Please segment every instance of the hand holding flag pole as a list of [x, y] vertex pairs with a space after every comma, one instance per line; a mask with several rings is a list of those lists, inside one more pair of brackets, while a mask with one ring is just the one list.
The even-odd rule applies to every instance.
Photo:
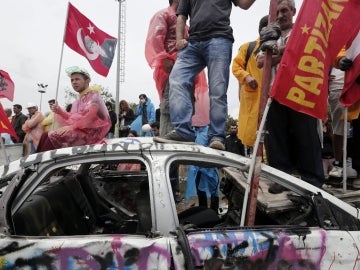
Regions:
[[[263, 141], [265, 122], [272, 99], [267, 97], [270, 89], [271, 76], [272, 54], [272, 50], [270, 49], [266, 51], [265, 60], [263, 68], [262, 84], [260, 105], [259, 112], [259, 122], [257, 135], [254, 147], [248, 175], [246, 188], [244, 196], [244, 202], [241, 217], [240, 226], [254, 226], [257, 203], [257, 199], [260, 177], [261, 167], [263, 152]], [[269, 24], [276, 20], [277, 0], [270, 0], [269, 15]]]

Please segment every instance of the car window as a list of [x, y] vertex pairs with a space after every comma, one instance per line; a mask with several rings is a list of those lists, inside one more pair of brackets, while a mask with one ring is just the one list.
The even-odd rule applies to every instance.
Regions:
[[114, 161], [80, 163], [58, 168], [50, 172], [39, 186], [35, 188], [25, 201], [12, 214], [12, 220], [15, 234], [20, 235], [38, 236], [59, 235], [115, 234], [146, 234], [150, 232], [152, 225], [148, 170], [144, 163], [138, 160], [112, 160]]
[[[225, 228], [231, 226], [238, 227], [241, 222], [248, 171], [235, 166], [227, 166], [214, 163], [188, 159], [183, 161], [173, 161], [169, 167], [169, 177], [173, 193], [174, 202], [176, 206], [179, 224], [196, 228]], [[356, 229], [359, 223], [353, 218], [346, 224], [337, 218], [340, 214], [334, 212], [336, 208], [319, 194], [304, 192], [301, 188], [292, 190], [284, 185], [284, 191], [279, 194], [273, 194], [269, 192], [269, 188], [274, 181], [275, 177], [262, 173], [259, 184], [257, 199], [254, 226], [302, 226], [306, 227], [317, 226], [330, 229], [350, 228], [349, 224], [357, 224], [351, 227]], [[294, 177], [293, 181], [301, 181]]]

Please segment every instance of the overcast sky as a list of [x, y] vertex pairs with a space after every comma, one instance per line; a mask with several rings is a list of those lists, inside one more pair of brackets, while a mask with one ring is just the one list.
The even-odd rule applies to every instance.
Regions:
[[[60, 64], [62, 45], [68, 2], [59, 0], [39, 0], [27, 1], [1, 0], [1, 10], [0, 23], [1, 27], [0, 60], [0, 69], [7, 71], [15, 84], [15, 93], [13, 102], [1, 98], [4, 107], [9, 107], [16, 102], [24, 106], [30, 101], [40, 105], [40, 95], [37, 84], [41, 83], [48, 84], [47, 92], [42, 96], [42, 111], [47, 112], [47, 100], [55, 97], [59, 71], [60, 66], [60, 78], [58, 99], [60, 104], [64, 105], [64, 89], [68, 88], [72, 89], [70, 82], [64, 71], [69, 66], [77, 65], [86, 68], [92, 76], [92, 84], [99, 84], [109, 89], [115, 99], [116, 93], [116, 54], [108, 76], [104, 77], [94, 72], [85, 58], [64, 45], [61, 67]], [[126, 17], [125, 74], [125, 82], [120, 84], [120, 100], [125, 99], [131, 102], [138, 102], [138, 94], [143, 93], [148, 95], [157, 107], [159, 103], [158, 96], [152, 76], [152, 71], [144, 58], [144, 45], [149, 21], [155, 12], [168, 6], [168, 0], [125, 0]], [[256, 1], [250, 9], [245, 11], [237, 7], [233, 7], [231, 19], [235, 40], [233, 48], [233, 58], [235, 57], [239, 46], [245, 42], [253, 40], [257, 37], [258, 20], [268, 13], [270, 1]], [[115, 0], [71, 0], [72, 4], [98, 27], [112, 36], [117, 37], [119, 10], [119, 2]], [[228, 96], [229, 114], [237, 118], [239, 105], [238, 98], [238, 83], [234, 76], [230, 73], [230, 84], [228, 90]], [[299, 11], [300, 0], [298, 0], [297, 6]]]

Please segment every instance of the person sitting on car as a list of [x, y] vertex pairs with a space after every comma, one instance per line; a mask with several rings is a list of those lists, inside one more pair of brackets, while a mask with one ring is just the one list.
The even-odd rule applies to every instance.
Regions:
[[37, 152], [38, 152], [72, 146], [78, 146], [98, 143], [102, 141], [109, 129], [111, 125], [109, 114], [104, 102], [101, 97], [98, 90], [93, 87], [89, 87], [90, 80], [90, 74], [84, 69], [76, 66], [66, 69], [66, 73], [70, 78], [73, 89], [79, 94], [79, 98], [72, 103], [71, 111], [69, 112], [62, 108], [56, 103], [50, 106], [51, 110], [55, 113], [55, 121], [62, 127], [44, 133], [40, 140]]

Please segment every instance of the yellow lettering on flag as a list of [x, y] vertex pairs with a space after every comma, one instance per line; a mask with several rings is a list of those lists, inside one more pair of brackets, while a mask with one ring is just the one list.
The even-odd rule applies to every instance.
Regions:
[[[308, 54], [311, 54], [316, 50], [320, 52], [323, 58], [325, 58], [326, 55], [325, 54], [324, 47], [319, 44], [318, 43], [318, 38], [310, 36], [311, 37], [309, 37], [304, 49], [304, 52]], [[313, 35], [314, 31], [314, 29], [312, 32]], [[316, 30], [315, 32], [317, 32]]]
[[0, 120], [0, 125], [2, 129], [7, 130], [8, 130], [7, 124], [6, 126], [4, 122]]
[[319, 78], [306, 76], [302, 76], [296, 75], [294, 79], [298, 86], [302, 87], [303, 89], [316, 95], [318, 95], [320, 94], [320, 90], [318, 86], [323, 84], [323, 78]]
[[306, 96], [305, 91], [304, 91], [301, 89], [296, 87], [292, 87], [289, 91], [286, 97], [288, 99], [294, 102], [309, 108], [314, 108], [315, 104], [316, 103], [312, 102], [305, 100]]
[[[321, 92], [321, 87], [324, 81], [324, 73], [326, 54], [328, 47], [329, 36], [332, 28], [333, 22], [335, 20], [339, 17], [344, 8], [344, 5], [350, 0], [328, 0], [322, 3], [321, 9], [316, 18], [314, 26], [306, 42], [303, 53], [298, 63], [294, 78], [295, 86], [291, 87], [286, 97], [289, 100], [305, 107], [314, 108], [316, 102], [309, 101], [308, 93], [319, 96]], [[308, 27], [304, 26], [303, 33], [308, 33]], [[316, 52], [320, 53], [321, 57], [315, 54]]]
[[298, 67], [300, 70], [308, 72], [312, 74], [314, 74], [318, 75], [322, 77], [324, 76], [324, 63], [319, 61], [318, 60], [316, 57], [312, 56], [308, 56], [304, 55], [306, 56], [301, 57]]

